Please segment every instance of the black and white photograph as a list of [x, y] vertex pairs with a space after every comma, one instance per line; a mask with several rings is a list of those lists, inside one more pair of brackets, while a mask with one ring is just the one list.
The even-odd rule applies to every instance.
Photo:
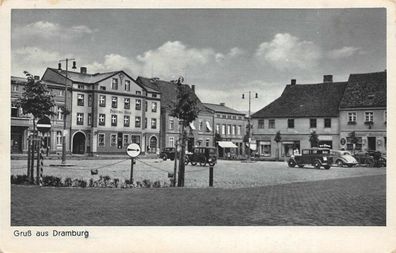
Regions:
[[[384, 5], [344, 7], [252, 8], [205, 7], [133, 8], [49, 7], [9, 8], [9, 73], [3, 79], [2, 107], [9, 123], [1, 145], [9, 166], [2, 165], [2, 176], [9, 194], [8, 219], [3, 219], [10, 228], [8, 237], [15, 241], [27, 239], [63, 243], [67, 240], [92, 240], [95, 235], [91, 228], [164, 229], [169, 232], [186, 229], [235, 229], [319, 229], [331, 227], [386, 230], [391, 224], [387, 202], [390, 184], [387, 161], [392, 153], [387, 137], [390, 130], [387, 124], [387, 98], [392, 72], [387, 55], [389, 46], [390, 9]], [[240, 245], [234, 249], [243, 252], [260, 252]], [[162, 252], [160, 247], [155, 250], [152, 246], [140, 252]], [[29, 252], [28, 248], [19, 247], [20, 252]], [[54, 252], [63, 248], [45, 248]]]

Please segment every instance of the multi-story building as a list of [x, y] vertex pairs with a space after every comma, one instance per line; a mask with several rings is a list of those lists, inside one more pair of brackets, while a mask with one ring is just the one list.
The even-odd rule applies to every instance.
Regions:
[[[377, 150], [382, 152], [386, 152], [386, 126], [387, 120], [386, 101], [386, 82], [387, 78], [386, 71], [381, 72], [360, 74], [351, 74], [339, 107], [340, 113], [340, 142], [341, 148], [348, 150], [360, 150], [364, 151], [371, 150]], [[358, 143], [353, 144], [350, 137], [351, 132], [355, 132]]]
[[[180, 138], [181, 127], [177, 118], [171, 116], [172, 109], [177, 100], [178, 89], [177, 88], [178, 83], [164, 81], [157, 78], [151, 78], [139, 77], [135, 80], [144, 87], [156, 89], [162, 93], [161, 102], [161, 120], [160, 143], [161, 149], [168, 147], [175, 147], [176, 142], [178, 142]], [[196, 95], [194, 85], [190, 86], [183, 84], [186, 89], [190, 91], [192, 96], [197, 100], [197, 105], [199, 109], [199, 114], [197, 119], [193, 122], [192, 122], [188, 128], [188, 137], [187, 150], [191, 151], [194, 146], [214, 146], [213, 139], [214, 134], [213, 131], [213, 112], [204, 106]]]
[[221, 140], [218, 146], [219, 157], [226, 157], [231, 154], [234, 155], [240, 155], [244, 154], [243, 138], [246, 132], [246, 126], [247, 122], [245, 119], [245, 114], [226, 106], [225, 103], [215, 104], [208, 103], [204, 103], [205, 107], [213, 111], [214, 115], [214, 119], [215, 133], [220, 134]]
[[[67, 123], [65, 132], [67, 152], [78, 154], [124, 153], [127, 145], [133, 142], [141, 145], [142, 152], [159, 153], [159, 142], [161, 95], [157, 90], [145, 87], [135, 82], [133, 78], [123, 71], [117, 71], [105, 73], [88, 74], [86, 68], [82, 67], [80, 72], [68, 71], [66, 76], [66, 71], [49, 68], [45, 71], [42, 79], [55, 96], [56, 105], [54, 109], [56, 115], [52, 117], [52, 127], [47, 138], [51, 152], [60, 152], [62, 148], [63, 123], [64, 89], [66, 84], [68, 88], [67, 101]], [[23, 133], [24, 138], [28, 135], [27, 131], [30, 119], [21, 117], [12, 117], [13, 135], [14, 143], [20, 141], [21, 129], [25, 129]], [[22, 95], [14, 86], [23, 81], [18, 78], [13, 78], [12, 98]], [[26, 139], [23, 138], [21, 148], [17, 148], [17, 143], [11, 146], [15, 146], [14, 150], [26, 150]]]
[[[338, 149], [340, 145], [339, 135], [340, 129], [338, 108], [346, 86], [347, 82], [333, 82], [331, 75], [325, 75], [323, 83], [313, 84], [296, 84], [296, 80], [292, 79], [290, 84], [286, 86], [281, 96], [271, 103], [252, 115], [252, 125], [253, 123], [252, 136], [257, 143], [258, 153], [261, 157], [274, 158], [278, 157], [278, 152], [280, 152], [280, 157], [290, 156], [294, 149], [299, 149], [308, 148], [311, 146], [309, 141], [311, 133], [315, 130], [319, 138], [319, 146]], [[275, 135], [280, 130], [281, 140], [278, 144], [274, 139]]]

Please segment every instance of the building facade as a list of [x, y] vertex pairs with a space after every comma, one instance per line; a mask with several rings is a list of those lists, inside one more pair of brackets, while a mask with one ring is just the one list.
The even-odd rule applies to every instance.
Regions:
[[[169, 82], [153, 78], [138, 77], [136, 81], [145, 87], [155, 89], [161, 92], [162, 96], [161, 101], [161, 117], [160, 145], [161, 149], [168, 147], [174, 147], [180, 141], [181, 126], [178, 119], [170, 115], [177, 98], [178, 91], [176, 82]], [[199, 113], [197, 119], [190, 124], [187, 130], [188, 137], [187, 146], [187, 150], [191, 151], [194, 146], [214, 146], [213, 137], [214, 139], [213, 120], [213, 112], [204, 106], [196, 95], [194, 85], [190, 86], [183, 84], [187, 90], [188, 90], [197, 102], [197, 105], [199, 109]]]
[[[387, 141], [386, 136], [387, 118], [386, 101], [386, 86], [387, 78], [386, 71], [381, 72], [360, 74], [351, 74], [348, 80], [347, 86], [340, 104], [340, 147], [346, 150], [361, 151], [376, 150], [385, 153]], [[357, 143], [352, 143], [350, 136], [353, 131], [357, 139]]]
[[246, 133], [246, 128], [247, 122], [245, 119], [245, 114], [243, 113], [228, 107], [223, 103], [218, 104], [204, 103], [205, 107], [213, 111], [214, 114], [213, 118], [215, 130], [214, 133], [218, 134], [221, 140], [218, 144], [218, 149], [219, 157], [223, 157], [238, 156], [243, 155], [245, 151], [245, 147], [243, 145], [243, 138]]
[[[48, 68], [41, 79], [55, 96], [56, 105], [54, 109], [56, 115], [51, 118], [52, 127], [46, 137], [50, 151], [58, 153], [62, 151], [62, 136], [65, 134], [67, 152], [75, 154], [101, 154], [124, 153], [127, 145], [132, 142], [140, 144], [143, 153], [159, 153], [159, 143], [161, 94], [155, 90], [146, 88], [136, 83], [134, 79], [123, 71], [119, 71], [104, 73], [88, 74], [85, 67], [79, 72], [68, 71], [66, 76], [66, 71]], [[68, 88], [67, 101], [67, 118], [66, 131], [63, 131], [63, 120], [64, 96], [65, 84]], [[19, 129], [28, 123], [25, 122], [30, 120], [29, 127], [32, 119], [16, 119], [12, 118], [14, 129]], [[22, 151], [26, 150], [26, 140], [22, 141]], [[16, 97], [22, 94], [15, 91], [11, 97]], [[13, 138], [19, 142], [20, 136], [13, 134]], [[15, 122], [23, 122], [17, 126]], [[24, 132], [25, 137], [30, 133]]]
[[[262, 109], [252, 115], [252, 137], [257, 145], [257, 154], [262, 158], [275, 159], [278, 157], [288, 157], [293, 154], [293, 150], [298, 149], [301, 153], [301, 149], [310, 148], [311, 144], [309, 140], [312, 132], [314, 131], [318, 134], [319, 140], [319, 147], [326, 147], [336, 149], [340, 148], [339, 141], [339, 133], [340, 131], [338, 107], [346, 86], [346, 82], [333, 82], [331, 75], [325, 75], [323, 83], [313, 84], [297, 84], [295, 79], [291, 80], [291, 84], [287, 85], [280, 97]], [[281, 137], [281, 142], [275, 142], [275, 136], [279, 130]]]

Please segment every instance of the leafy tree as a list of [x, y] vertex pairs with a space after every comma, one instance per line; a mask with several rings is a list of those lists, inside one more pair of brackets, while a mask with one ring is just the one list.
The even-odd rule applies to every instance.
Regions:
[[214, 141], [216, 146], [217, 146], [219, 141], [222, 141], [222, 138], [220, 134], [216, 132], [214, 136]]
[[280, 143], [282, 139], [280, 131], [277, 131], [276, 135], [275, 136], [274, 140], [277, 144], [277, 148], [278, 160], [280, 160], [280, 152], [279, 143]]
[[359, 141], [359, 139], [356, 135], [356, 133], [357, 132], [353, 131], [349, 133], [350, 141], [353, 145], [353, 153], [355, 153], [355, 149], [356, 145]]
[[185, 166], [184, 162], [185, 158], [185, 153], [187, 137], [187, 133], [185, 128], [198, 117], [199, 111], [198, 104], [198, 100], [191, 90], [187, 85], [182, 85], [183, 80], [181, 76], [177, 82], [177, 92], [178, 90], [177, 100], [174, 104], [172, 109], [170, 115], [179, 119], [182, 123], [182, 130], [181, 153], [180, 158], [179, 169], [178, 186], [184, 186], [184, 182]]
[[309, 142], [310, 140], [311, 148], [316, 147], [318, 147], [319, 143], [319, 138], [317, 133], [315, 132], [317, 131], [312, 131], [310, 135]]

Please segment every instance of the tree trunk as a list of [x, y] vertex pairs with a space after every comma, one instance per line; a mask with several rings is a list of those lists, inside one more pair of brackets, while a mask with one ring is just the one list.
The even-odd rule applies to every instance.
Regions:
[[32, 147], [31, 151], [32, 151], [31, 159], [30, 174], [30, 183], [34, 183], [34, 164], [36, 149], [37, 142], [36, 141], [36, 119], [37, 118], [33, 117], [33, 134]]
[[186, 127], [182, 126], [182, 130], [181, 149], [179, 166], [178, 185], [178, 187], [184, 187], [185, 169], [185, 158], [186, 140], [186, 133], [185, 128]]

